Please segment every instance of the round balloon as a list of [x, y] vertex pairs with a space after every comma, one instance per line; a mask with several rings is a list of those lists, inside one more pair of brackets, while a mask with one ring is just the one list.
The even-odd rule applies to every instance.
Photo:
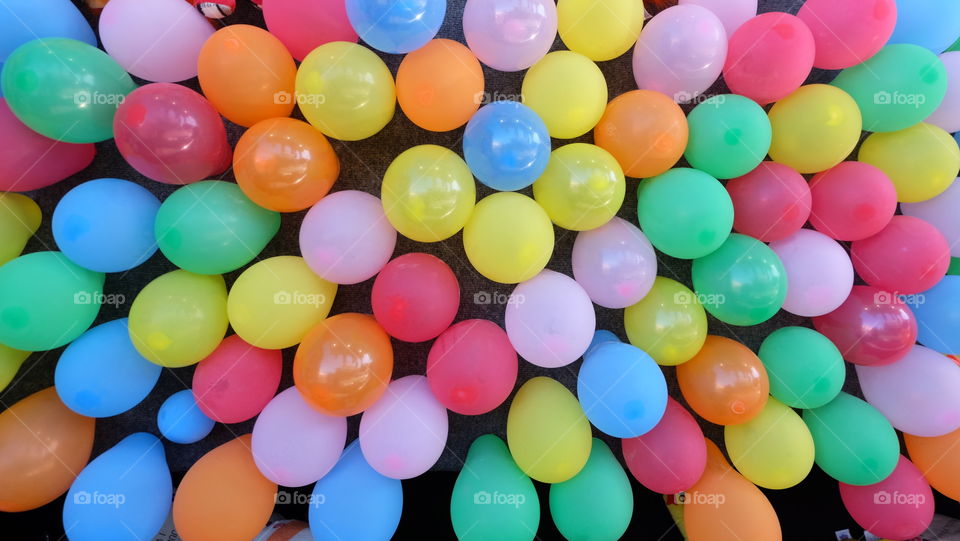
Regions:
[[[558, 33], [565, 46], [570, 50], [583, 55], [594, 61], [606, 61], [619, 57], [630, 49], [640, 34], [645, 15], [643, 7], [629, 0], [602, 0], [598, 2], [587, 0], [562, 0], [557, 2], [558, 24]], [[603, 39], [596, 38], [603, 35]]]
[[697, 296], [684, 285], [666, 277], [657, 276], [649, 292], [637, 303], [626, 308], [624, 312], [624, 326], [630, 343], [651, 355], [659, 365], [679, 365], [691, 359], [703, 346], [707, 331], [707, 320], [705, 311]]
[[400, 340], [408, 342], [423, 342], [434, 338], [449, 327], [456, 317], [460, 302], [460, 291], [458, 279], [449, 266], [437, 257], [423, 253], [408, 253], [392, 260], [380, 271], [374, 282], [371, 295], [371, 303], [374, 317], [387, 333]]
[[876, 234], [889, 223], [897, 208], [897, 194], [894, 185], [883, 171], [867, 163], [852, 161], [846, 161], [814, 176], [810, 181], [811, 204], [810, 223], [816, 229], [834, 239], [844, 241], [860, 240]]
[[481, 108], [468, 122], [463, 137], [463, 152], [466, 162], [479, 181], [491, 188], [502, 191], [520, 190], [532, 184], [546, 169], [551, 152], [550, 137], [542, 119], [528, 106], [512, 101], [498, 101]]
[[[609, 102], [593, 133], [595, 144], [612, 154], [619, 163], [625, 174], [630, 177], [644, 178], [659, 175], [674, 166], [681, 157], [688, 142], [688, 124], [682, 109], [670, 98], [659, 92], [648, 90], [633, 90], [620, 95]], [[635, 150], [639, 148], [646, 149], [642, 153]]]
[[566, 229], [581, 231], [595, 229], [609, 222], [621, 208], [625, 193], [625, 179], [620, 166], [611, 154], [600, 147], [584, 143], [574, 143], [558, 148], [552, 152], [546, 169], [533, 185], [534, 198], [544, 209], [555, 224]]
[[896, 132], [871, 134], [865, 139], [858, 152], [857, 159], [879, 168], [890, 178], [896, 188], [898, 201], [908, 203], [928, 200], [944, 192], [956, 178], [960, 163], [960, 149], [957, 142], [939, 127], [922, 122]]
[[199, 408], [193, 393], [190, 389], [185, 389], [170, 396], [162, 403], [157, 415], [157, 422], [158, 428], [163, 437], [175, 443], [188, 444], [198, 442], [207, 436], [215, 426], [215, 421], [204, 414]]
[[802, 86], [773, 105], [768, 113], [772, 130], [772, 136], [769, 154], [772, 160], [787, 165], [801, 173], [815, 173], [831, 168], [847, 158], [860, 140], [862, 119], [855, 101], [845, 92], [834, 86], [819, 84]]
[[[522, 85], [523, 102], [543, 119], [552, 138], [571, 139], [581, 136], [595, 127], [604, 112], [608, 96], [605, 78], [597, 65], [587, 57], [573, 51], [555, 51], [548, 54], [527, 70]], [[561, 87], [565, 88], [565, 92], [556, 92]]]
[[798, 231], [811, 216], [811, 190], [803, 176], [788, 166], [773, 161], [765, 161], [747, 174], [730, 180], [725, 185], [734, 206], [734, 219], [733, 228], [738, 232], [765, 242], [776, 241], [787, 237]]
[[510, 192], [500, 192], [486, 197], [477, 204], [463, 231], [463, 245], [469, 261], [478, 272], [492, 281], [508, 284], [523, 282], [536, 276], [546, 265], [552, 255], [554, 244], [553, 228], [548, 215], [534, 200], [524, 195]]
[[900, 456], [896, 467], [889, 477], [877, 483], [866, 486], [858, 486], [840, 483], [839, 490], [845, 508], [859, 525], [880, 536], [893, 539], [909, 539], [920, 535], [929, 528], [934, 516], [934, 498], [930, 486], [924, 478], [924, 473], [904, 457]]
[[759, 166], [770, 147], [771, 134], [770, 123], [764, 110], [752, 100], [733, 94], [724, 94], [708, 98], [696, 106], [688, 115], [689, 139], [684, 155], [691, 166], [719, 179], [728, 179], [746, 174]]
[[654, 284], [657, 268], [657, 258], [652, 246], [645, 236], [636, 226], [618, 217], [613, 217], [609, 222], [595, 229], [578, 233], [573, 245], [572, 268], [574, 277], [595, 304], [607, 308], [623, 308], [635, 304], [645, 297]]
[[228, 424], [242, 422], [257, 416], [275, 395], [280, 383], [283, 361], [280, 351], [263, 349], [250, 345], [238, 335], [231, 335], [223, 340], [212, 353], [198, 363], [194, 372], [191, 385], [197, 405], [204, 414], [215, 421]]
[[351, 25], [362, 40], [372, 47], [385, 53], [400, 54], [408, 53], [422, 47], [436, 35], [444, 19], [447, 5], [447, 0], [402, 0], [391, 2], [379, 0], [346, 0], [346, 12]]
[[448, 39], [433, 39], [422, 47], [405, 55], [397, 71], [396, 86], [398, 102], [404, 114], [416, 125], [430, 131], [445, 132], [461, 127], [474, 115], [484, 98], [484, 76], [481, 65], [474, 54], [464, 44]]
[[950, 262], [950, 248], [942, 234], [931, 224], [921, 219], [910, 216], [894, 216], [886, 227], [872, 237], [856, 241], [851, 244], [851, 258], [856, 272], [866, 283], [897, 294], [914, 294], [929, 289], [944, 277]]
[[892, 34], [897, 20], [897, 7], [894, 0], [879, 0], [875, 2], [835, 2], [831, 0], [807, 0], [796, 14], [808, 27], [812, 33], [815, 45], [814, 67], [825, 69], [842, 69], [864, 62], [878, 52]]
[[787, 293], [783, 303], [783, 309], [793, 314], [806, 317], [813, 317], [831, 312], [840, 306], [850, 293], [854, 280], [853, 266], [845, 249], [838, 243], [826, 235], [809, 229], [800, 229], [790, 236], [770, 243], [769, 247], [777, 254], [786, 272], [787, 282]]
[[846, 375], [846, 369], [840, 351], [828, 338], [814, 330], [804, 327], [788, 326], [779, 328], [768, 335], [761, 343], [758, 354], [769, 376], [771, 395], [787, 406], [807, 409], [820, 407], [832, 401], [842, 389]]
[[548, 52], [556, 37], [558, 24], [557, 9], [554, 0], [506, 0], [502, 2], [490, 2], [486, 0], [467, 0], [462, 16], [463, 32], [467, 44], [481, 62], [496, 70], [510, 72], [528, 69]]
[[732, 92], [749, 98], [763, 105], [781, 100], [799, 88], [810, 73], [813, 66], [815, 51], [814, 37], [806, 24], [796, 16], [782, 12], [768, 12], [752, 18], [744, 23], [730, 36], [723, 72], [724, 80]]
[[769, 395], [769, 382], [767, 373], [760, 359], [745, 345], [726, 337], [708, 335], [700, 351], [691, 359], [677, 368], [677, 379], [684, 398], [694, 411], [709, 422], [722, 425], [740, 424], [755, 418], [763, 409]]
[[319, 46], [333, 41], [356, 42], [358, 38], [347, 17], [345, 1], [341, 0], [262, 0], [261, 6], [267, 30], [281, 41], [297, 61], [302, 61], [312, 51]]

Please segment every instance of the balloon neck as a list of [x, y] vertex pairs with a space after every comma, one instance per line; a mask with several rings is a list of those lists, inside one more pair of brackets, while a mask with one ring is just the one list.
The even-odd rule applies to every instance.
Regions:
[[619, 343], [622, 341], [613, 333], [606, 330], [597, 330], [594, 334], [593, 338], [590, 344], [584, 354], [584, 358], [590, 355], [596, 348], [605, 343], [611, 342], [615, 343]]

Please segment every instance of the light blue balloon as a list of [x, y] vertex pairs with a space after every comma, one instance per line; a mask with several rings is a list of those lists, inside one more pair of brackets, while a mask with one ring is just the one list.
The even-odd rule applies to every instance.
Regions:
[[400, 521], [403, 504], [403, 494], [401, 481], [381, 475], [366, 462], [357, 440], [347, 446], [337, 464], [315, 484], [308, 517], [311, 531], [316, 540], [335, 540], [368, 541], [387, 540], [392, 537]]
[[58, 202], [53, 215], [52, 224], [54, 238], [61, 251], [71, 260], [81, 266], [99, 272], [121, 272], [134, 268], [148, 259], [158, 250], [153, 226], [161, 203], [151, 192], [139, 185], [129, 181], [112, 178], [103, 178], [82, 183], [71, 190]]
[[418, 49], [434, 38], [443, 22], [447, 5], [446, 0], [346, 0], [346, 9], [348, 18], [354, 30], [372, 48], [388, 53], [397, 54], [404, 54]]
[[631, 345], [620, 342], [607, 341], [599, 345], [585, 356], [579, 372], [577, 386], [578, 398], [588, 419], [602, 432], [618, 438], [629, 438], [642, 435], [656, 426], [665, 412], [667, 401], [667, 385], [661, 369], [647, 353]]
[[918, 343], [945, 354], [960, 354], [960, 276], [952, 275], [947, 275], [932, 288], [920, 294], [904, 296], [903, 298], [912, 310], [916, 318], [918, 326]]
[[888, 44], [905, 43], [910, 43], [922, 46], [937, 54], [942, 52], [955, 42], [960, 35], [960, 3], [956, 0], [896, 0], [897, 10], [897, 22]]
[[162, 442], [151, 434], [141, 432], [130, 435], [89, 463], [75, 479], [67, 495], [63, 510], [63, 523], [67, 538], [71, 541], [140, 541], [153, 539], [163, 525], [171, 509], [173, 488]]
[[593, 338], [590, 344], [584, 354], [584, 358], [589, 355], [599, 346], [608, 342], [620, 342], [620, 339], [611, 331], [601, 329], [595, 331]]
[[201, 440], [209, 434], [216, 422], [204, 414], [197, 405], [192, 390], [187, 389], [171, 395], [162, 405], [158, 413], [157, 422], [159, 430], [164, 437], [175, 443], [187, 444], [196, 442]]
[[139, 404], [153, 389], [160, 375], [162, 367], [147, 360], [136, 350], [129, 336], [127, 317], [92, 327], [71, 343], [60, 356], [55, 369], [55, 387], [62, 401], [73, 411], [88, 417], [109, 417], [125, 412]]
[[957, 132], [953, 134], [953, 136], [958, 145], [960, 145], [960, 132]]
[[463, 139], [463, 148], [465, 160], [474, 175], [479, 181], [493, 189], [503, 191], [515, 191], [530, 186], [545, 170], [550, 157], [551, 142], [546, 126], [540, 117], [526, 105], [513, 101], [498, 101], [480, 108], [467, 123]]

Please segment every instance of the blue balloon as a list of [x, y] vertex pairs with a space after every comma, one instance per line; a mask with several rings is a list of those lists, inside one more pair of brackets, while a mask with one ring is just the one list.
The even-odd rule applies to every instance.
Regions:
[[530, 186], [545, 170], [550, 157], [551, 142], [546, 126], [540, 117], [529, 107], [515, 101], [499, 101], [480, 108], [468, 122], [463, 139], [464, 158], [473, 174], [479, 181], [493, 189], [503, 191], [515, 191]]
[[913, 311], [918, 325], [918, 343], [945, 354], [960, 354], [960, 294], [960, 276], [952, 275], [947, 275], [932, 288], [920, 294], [904, 296], [903, 298]]
[[960, 35], [960, 3], [956, 0], [896, 0], [897, 10], [897, 22], [888, 44], [907, 43], [915, 44], [926, 48], [937, 54], [942, 52], [955, 42]]
[[402, 54], [418, 49], [434, 38], [443, 22], [447, 5], [446, 0], [346, 0], [346, 10], [348, 18], [353, 28], [360, 37], [373, 48], [387, 53]]
[[606, 434], [620, 438], [629, 438], [642, 435], [655, 427], [664, 414], [667, 403], [667, 385], [661, 369], [647, 353], [631, 345], [620, 342], [607, 341], [599, 345], [585, 356], [578, 375], [577, 390], [579, 400], [587, 417], [593, 425]]
[[57, 392], [64, 404], [77, 413], [90, 417], [108, 417], [120, 414], [134, 407], [147, 397], [159, 378], [162, 367], [149, 361], [140, 355], [133, 345], [128, 332], [128, 319], [122, 318], [89, 329], [69, 345], [60, 356], [55, 369], [55, 385]]
[[336, 465], [315, 484], [309, 512], [309, 525], [315, 539], [348, 539], [352, 541], [364, 541], [387, 540], [392, 537], [400, 521], [403, 504], [402, 482], [382, 475], [367, 464], [357, 440], [347, 446]]
[[162, 405], [158, 413], [157, 421], [158, 427], [162, 435], [169, 440], [176, 443], [187, 444], [199, 441], [208, 435], [215, 425], [215, 421], [204, 414], [197, 405], [192, 390], [187, 389], [171, 395]]
[[82, 183], [71, 190], [58, 202], [53, 215], [52, 224], [54, 238], [59, 248], [67, 257], [80, 266], [99, 272], [120, 272], [129, 270], [143, 263], [157, 251], [157, 245], [154, 230], [155, 217], [160, 207], [160, 201], [148, 190], [132, 182], [113, 178], [103, 178]]
[[957, 132], [953, 134], [953, 136], [958, 145], [960, 145], [960, 132]]
[[599, 346], [608, 342], [620, 342], [620, 339], [611, 331], [601, 329], [595, 331], [593, 338], [590, 344], [584, 354], [584, 359]]
[[67, 495], [63, 510], [63, 523], [67, 538], [71, 541], [135, 541], [152, 540], [162, 527], [171, 510], [173, 486], [162, 443], [153, 435], [141, 432], [130, 435], [89, 463], [75, 479]]

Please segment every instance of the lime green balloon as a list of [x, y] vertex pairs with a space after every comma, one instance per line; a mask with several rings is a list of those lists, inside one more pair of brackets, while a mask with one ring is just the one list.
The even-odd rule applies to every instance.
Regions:
[[593, 438], [590, 456], [586, 464], [578, 474], [568, 481], [551, 485], [549, 495], [550, 512], [554, 522], [561, 534], [569, 541], [595, 541], [620, 539], [628, 527], [633, 514], [633, 492], [626, 473], [607, 445], [599, 439]]
[[451, 519], [457, 538], [461, 541], [529, 541], [534, 539], [539, 526], [540, 514], [540, 505], [537, 493], [532, 482], [515, 464], [506, 445], [498, 436], [489, 434], [478, 437], [469, 448], [465, 463], [455, 483], [451, 500]]
[[788, 326], [777, 329], [766, 337], [759, 348], [758, 355], [766, 368], [769, 378], [771, 395], [788, 406], [807, 409], [820, 407], [834, 399], [841, 390], [845, 380], [846, 371], [842, 355], [834, 344], [825, 336], [814, 330], [803, 327]]
[[46, 38], [27, 42], [12, 52], [3, 64], [1, 82], [4, 97], [12, 112], [26, 125], [35, 131], [51, 139], [74, 143], [93, 143], [113, 138], [113, 119], [117, 107], [136, 86], [124, 69], [106, 53], [84, 42], [65, 38]]
[[29, 352], [24, 351], [11, 348], [0, 343], [0, 391], [3, 391], [11, 382], [23, 363], [29, 355]]
[[708, 98], [694, 108], [688, 115], [689, 137], [684, 155], [691, 166], [720, 179], [727, 179], [744, 175], [758, 166], [766, 156], [770, 146], [772, 134], [770, 122], [764, 109], [751, 99], [739, 95], [724, 94]]
[[787, 292], [787, 276], [779, 256], [763, 242], [743, 234], [732, 234], [716, 251], [695, 260], [692, 265], [692, 276], [694, 289], [705, 309], [716, 318], [726, 323], [743, 326], [754, 325], [768, 320], [781, 308]]
[[785, 489], [796, 485], [806, 478], [813, 466], [815, 453], [813, 440], [809, 430], [801, 418], [794, 410], [771, 397], [759, 414], [745, 423], [724, 426], [724, 437], [727, 453], [736, 469], [746, 478], [761, 487], [771, 489]]
[[708, 174], [696, 169], [684, 168], [674, 168], [660, 175], [643, 180], [638, 187], [637, 215], [640, 227], [655, 247], [670, 256], [683, 259], [694, 259], [711, 253], [723, 243], [730, 233], [733, 222], [733, 204], [726, 190], [720, 182]]
[[42, 214], [38, 205], [31, 199], [21, 193], [8, 193], [0, 192], [0, 265], [5, 263], [19, 256], [30, 238], [37, 230], [41, 224]]
[[0, 343], [13, 348], [26, 351], [40, 351], [49, 350], [68, 344], [88, 329], [98, 314], [103, 297], [104, 274], [85, 269], [75, 264], [60, 252], [46, 251], [23, 255], [0, 266]]
[[222, 181], [202, 181], [179, 188], [163, 202], [156, 216], [155, 232], [159, 248], [170, 261], [182, 269], [199, 274], [222, 274], [238, 269], [253, 260], [276, 234], [280, 226], [280, 213], [260, 207], [251, 201], [236, 184]]
[[623, 202], [625, 194], [625, 177], [620, 165], [610, 153], [595, 145], [583, 143], [572, 143], [552, 151], [546, 170], [533, 184], [534, 198], [544, 209], [554, 223], [563, 228], [578, 231], [594, 229], [603, 225], [615, 216]]

